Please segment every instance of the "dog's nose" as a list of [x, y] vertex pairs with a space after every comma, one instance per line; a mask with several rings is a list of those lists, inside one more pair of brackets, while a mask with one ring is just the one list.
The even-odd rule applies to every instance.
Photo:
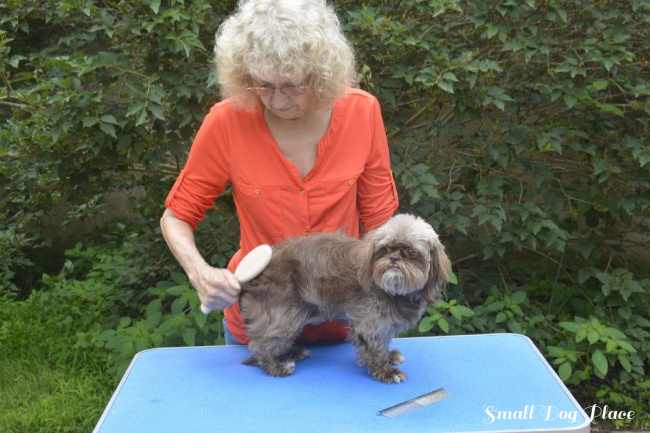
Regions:
[[390, 258], [389, 259], [391, 263], [397, 263], [395, 262], [399, 261], [400, 257], [397, 255], [392, 255], [388, 257]]

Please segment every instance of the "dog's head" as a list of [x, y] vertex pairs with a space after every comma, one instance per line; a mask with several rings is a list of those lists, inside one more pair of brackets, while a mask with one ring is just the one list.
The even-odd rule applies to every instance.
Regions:
[[400, 214], [393, 217], [383, 225], [368, 233], [363, 239], [372, 244], [370, 261], [367, 276], [375, 285], [392, 295], [407, 295], [421, 291], [427, 302], [432, 303], [440, 297], [449, 279], [451, 269], [451, 265], [444, 248], [432, 226], [421, 218], [407, 214]]

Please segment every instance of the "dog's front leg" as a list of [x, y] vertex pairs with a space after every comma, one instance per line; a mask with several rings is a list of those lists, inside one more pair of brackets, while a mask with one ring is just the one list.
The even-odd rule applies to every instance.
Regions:
[[393, 365], [401, 361], [401, 354], [397, 351], [390, 351], [389, 346], [392, 336], [389, 329], [382, 329], [379, 327], [368, 326], [367, 323], [364, 330], [352, 329], [352, 342], [356, 346], [358, 353], [358, 360], [361, 365], [367, 367], [370, 374], [379, 381], [386, 383], [400, 383], [406, 379], [406, 374]]

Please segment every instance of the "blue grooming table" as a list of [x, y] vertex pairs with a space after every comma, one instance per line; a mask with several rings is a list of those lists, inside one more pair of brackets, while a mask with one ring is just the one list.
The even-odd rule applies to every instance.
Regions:
[[[245, 346], [223, 346], [151, 349], [136, 355], [95, 428], [94, 433], [197, 433], [206, 432], [251, 433], [296, 432], [327, 433], [542, 432], [590, 432], [590, 420], [529, 338], [517, 333], [394, 339], [391, 347], [401, 350], [407, 361], [400, 367], [409, 377], [402, 384], [383, 384], [372, 379], [365, 369], [356, 366], [354, 349], [350, 343], [311, 347], [312, 356], [298, 363], [294, 375], [284, 378], [266, 376], [259, 368], [240, 364], [249, 355]], [[377, 415], [380, 410], [431, 391], [443, 386], [448, 393], [447, 398], [435, 404], [391, 418]]]

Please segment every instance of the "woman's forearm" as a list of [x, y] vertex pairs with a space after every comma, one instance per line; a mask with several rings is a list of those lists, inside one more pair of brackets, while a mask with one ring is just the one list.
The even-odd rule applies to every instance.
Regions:
[[241, 287], [235, 276], [228, 269], [214, 268], [208, 264], [197, 249], [192, 228], [189, 224], [177, 218], [170, 209], [166, 209], [160, 221], [161, 230], [164, 238], [172, 253], [184, 270], [188, 277], [191, 285], [196, 289], [202, 305], [209, 309], [223, 309], [237, 301]]
[[165, 209], [160, 221], [160, 225], [163, 236], [170, 250], [190, 279], [197, 275], [199, 269], [208, 265], [198, 250], [196, 245], [192, 227], [187, 223], [177, 218], [170, 209]]

